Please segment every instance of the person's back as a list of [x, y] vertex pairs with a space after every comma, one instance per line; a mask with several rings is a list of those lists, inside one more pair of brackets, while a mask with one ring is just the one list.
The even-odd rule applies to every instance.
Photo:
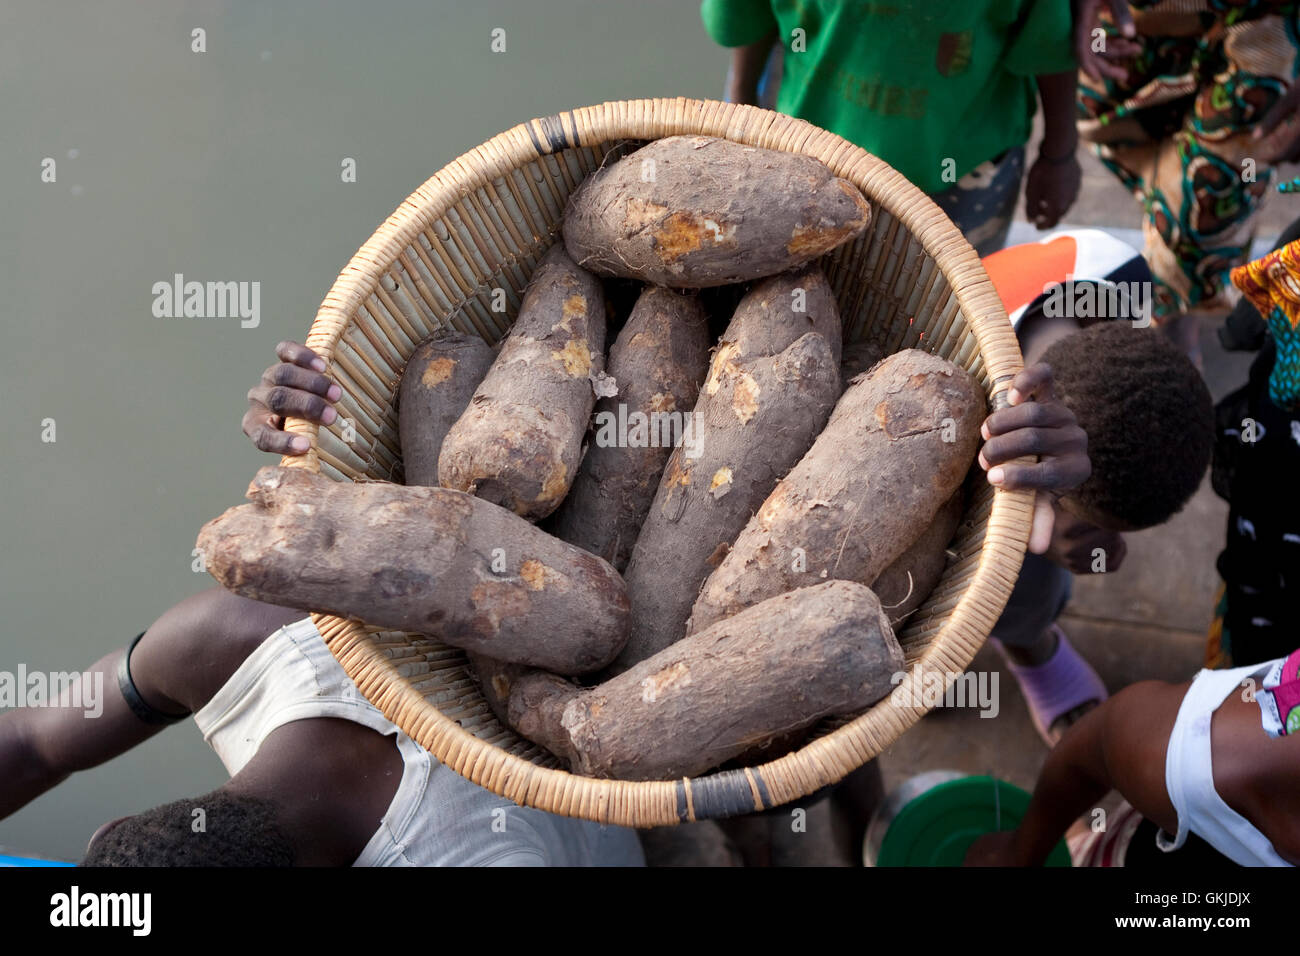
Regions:
[[[1006, 865], [1039, 865], [1072, 823], [1114, 788], [1127, 801], [1115, 817], [1132, 807], [1150, 824], [1132, 827], [1101, 865], [1156, 863], [1144, 842], [1149, 838], [1174, 861], [1193, 835], [1222, 858], [1244, 865], [1296, 865], [1300, 860], [1300, 667], [1300, 651], [1286, 658], [1231, 670], [1202, 670], [1192, 681], [1176, 684], [1148, 680], [1127, 687], [1070, 729], [1044, 765], [1029, 808], [1018, 828], [982, 837], [969, 851], [967, 863]], [[1083, 858], [1096, 861], [1101, 855], [1088, 853]]]
[[231, 774], [231, 780], [212, 793], [167, 804], [102, 825], [89, 842], [86, 865], [641, 865], [643, 859], [635, 832], [524, 809], [458, 776], [405, 736], [361, 695], [329, 651], [313, 623], [299, 611], [262, 604], [212, 589], [177, 604], [125, 650], [113, 652], [92, 666], [82, 679], [102, 680], [110, 689], [95, 720], [71, 706], [17, 710], [0, 717], [0, 817], [13, 812], [75, 771], [103, 763], [191, 714]]
[[[339, 739], [358, 736], [338, 725], [345, 721], [391, 739], [400, 757], [400, 776], [380, 823], [353, 862], [355, 866], [561, 865], [639, 865], [642, 861], [635, 833], [622, 828], [606, 827], [518, 806], [468, 781], [434, 758], [395, 726], [358, 691], [324, 643], [310, 617], [276, 630], [251, 653], [212, 699], [194, 715], [197, 725], [235, 780], [247, 775], [269, 781], [262, 789], [271, 794], [299, 788], [304, 754], [325, 749], [336, 772], [323, 777], [355, 784], [355, 766]], [[361, 792], [391, 790], [386, 781], [361, 780]]]

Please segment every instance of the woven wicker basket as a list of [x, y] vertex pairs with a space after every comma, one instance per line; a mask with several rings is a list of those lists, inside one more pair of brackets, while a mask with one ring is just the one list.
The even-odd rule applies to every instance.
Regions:
[[[969, 244], [926, 196], [880, 159], [806, 122], [760, 109], [680, 98], [607, 103], [525, 123], [499, 135], [449, 164], [416, 190], [358, 251], [326, 296], [307, 339], [343, 390], [338, 419], [327, 430], [293, 419], [288, 429], [312, 439], [311, 453], [282, 463], [317, 470], [337, 480], [403, 480], [393, 401], [404, 364], [420, 340], [446, 325], [497, 342], [512, 322], [530, 272], [557, 236], [567, 196], [611, 154], [675, 133], [720, 136], [743, 144], [811, 155], [859, 187], [873, 204], [872, 225], [861, 238], [834, 251], [823, 262], [842, 311], [845, 340], [871, 339], [888, 352], [923, 346], [969, 369], [998, 407], [1023, 360], [1003, 307]], [[644, 827], [734, 815], [778, 806], [835, 782], [885, 749], [924, 714], [925, 707], [897, 706], [887, 698], [855, 718], [825, 724], [805, 747], [766, 764], [683, 780], [628, 782], [581, 777], [558, 769], [554, 758], [497, 723], [468, 674], [461, 652], [427, 636], [384, 631], [331, 615], [314, 616], [331, 650], [365, 696], [410, 737], [463, 776], [517, 803], [596, 821]], [[1018, 574], [1029, 532], [1033, 496], [973, 483], [974, 493], [940, 583], [899, 636], [911, 668], [903, 689], [923, 687], [919, 669], [958, 673], [971, 661], [1003, 608]], [[491, 309], [495, 289], [504, 289], [510, 306], [504, 315]]]

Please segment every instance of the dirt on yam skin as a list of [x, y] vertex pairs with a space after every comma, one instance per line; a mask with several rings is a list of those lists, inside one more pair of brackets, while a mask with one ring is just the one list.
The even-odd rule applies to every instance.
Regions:
[[875, 595], [863, 585], [836, 581], [781, 595], [677, 643], [618, 676], [586, 691], [555, 675], [534, 673], [515, 680], [508, 703], [511, 722], [523, 736], [551, 750], [577, 774], [633, 780], [669, 779], [696, 776], [778, 734], [809, 726], [825, 716], [860, 711], [888, 693], [893, 675], [904, 668], [902, 652]]
[[691, 613], [688, 633], [693, 633], [778, 594], [829, 579], [871, 582], [910, 546], [959, 487], [974, 458], [987, 403], [977, 382], [962, 368], [924, 351], [904, 350], [885, 359], [850, 385], [810, 450], [768, 496], [703, 587]]
[[790, 270], [815, 259], [861, 233], [870, 221], [870, 206], [855, 185], [836, 177], [824, 164], [808, 156], [746, 146], [728, 140], [703, 136], [672, 136], [653, 142], [590, 175], [570, 198], [563, 225], [566, 247], [574, 261], [598, 274], [627, 277], [675, 288], [702, 288], [752, 280]]
[[622, 579], [607, 562], [549, 535], [503, 508], [455, 490], [374, 482], [336, 482], [298, 468], [265, 467], [258, 472], [247, 492], [250, 503], [232, 508], [203, 527], [197, 543], [215, 580], [232, 592], [274, 604], [356, 618], [370, 624], [435, 636], [448, 644], [497, 659], [575, 675], [595, 671], [610, 663], [627, 638], [628, 604]]
[[615, 380], [618, 394], [597, 401], [593, 431], [585, 458], [567, 498], [549, 520], [548, 529], [557, 536], [605, 559], [620, 571], [626, 567], [642, 523], [654, 497], [664, 466], [676, 443], [684, 435], [709, 363], [708, 319], [697, 298], [652, 285], [644, 290], [610, 350], [607, 372]]
[[591, 379], [603, 371], [606, 320], [602, 286], [591, 274], [573, 264], [558, 241], [541, 260], [528, 286], [517, 320], [502, 343], [501, 350], [464, 412], [444, 439], [438, 463], [439, 485], [470, 493], [534, 521], [555, 511], [568, 492], [582, 459], [582, 442], [595, 401]]
[[[673, 450], [624, 573], [632, 608], [632, 634], [614, 669], [623, 670], [654, 654], [681, 638], [699, 587], [782, 475], [800, 459], [822, 428], [839, 393], [839, 315], [821, 272], [808, 269], [760, 282], [745, 296], [714, 352], [710, 370], [693, 412], [694, 445]], [[800, 289], [805, 312], [791, 309]]]
[[445, 437], [461, 415], [495, 359], [494, 350], [479, 336], [445, 329], [418, 346], [408, 361], [400, 382], [398, 404], [399, 434], [406, 485], [437, 486], [438, 456]]

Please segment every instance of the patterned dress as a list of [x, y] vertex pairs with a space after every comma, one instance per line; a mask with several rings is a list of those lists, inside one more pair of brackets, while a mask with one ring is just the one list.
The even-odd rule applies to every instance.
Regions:
[[1300, 410], [1300, 242], [1294, 242], [1233, 270], [1231, 279], [1261, 315], [1266, 318], [1276, 349], [1276, 358], [1269, 377], [1269, 398], [1279, 408], [1294, 412]]
[[1251, 218], [1263, 200], [1274, 171], [1259, 156], [1270, 151], [1276, 140], [1253, 141], [1253, 130], [1294, 81], [1300, 66], [1300, 0], [1140, 0], [1131, 3], [1142, 51], [1129, 65], [1128, 81], [1095, 81], [1081, 73], [1077, 99], [1080, 137], [1094, 144], [1098, 157], [1143, 204], [1145, 255], [1156, 277], [1154, 321], [1158, 324], [1216, 297], [1230, 269], [1245, 262], [1252, 238]]
[[1248, 384], [1222, 400], [1216, 408], [1216, 443], [1212, 475], [1215, 491], [1231, 505], [1225, 547], [1216, 564], [1223, 581], [1207, 646], [1207, 667], [1243, 665], [1288, 654], [1300, 629], [1300, 499], [1289, 493], [1300, 468], [1300, 241], [1295, 241], [1232, 271], [1232, 280], [1250, 304], [1266, 319], [1271, 334], [1250, 370]]

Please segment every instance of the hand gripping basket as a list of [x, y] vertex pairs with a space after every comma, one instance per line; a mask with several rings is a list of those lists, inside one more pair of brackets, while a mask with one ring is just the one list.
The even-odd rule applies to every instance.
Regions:
[[[307, 338], [343, 391], [337, 420], [327, 429], [293, 419], [288, 429], [311, 438], [312, 451], [282, 464], [313, 469], [337, 480], [403, 480], [394, 404], [401, 371], [418, 342], [446, 325], [496, 343], [513, 321], [530, 272], [557, 235], [568, 195], [608, 157], [652, 139], [679, 134], [711, 135], [758, 147], [808, 154], [858, 186], [874, 207], [867, 233], [831, 253], [822, 262], [841, 305], [845, 341], [872, 340], [888, 352], [921, 346], [971, 370], [997, 408], [1023, 361], [1012, 326], [975, 253], [946, 216], [926, 196], [886, 163], [828, 132], [800, 120], [756, 108], [680, 98], [611, 102], [529, 122], [508, 130], [453, 161], [417, 189], [355, 254], [327, 294]], [[978, 481], [940, 584], [899, 635], [909, 666], [902, 707], [888, 697], [854, 719], [827, 722], [805, 747], [764, 764], [679, 780], [628, 782], [589, 778], [567, 773], [545, 752], [497, 723], [470, 677], [462, 653], [429, 636], [386, 631], [326, 614], [314, 618], [332, 652], [366, 697], [409, 736], [464, 777], [519, 804], [607, 823], [644, 827], [741, 814], [788, 803], [836, 781], [883, 751], [924, 714], [921, 672], [960, 673], [981, 646], [1009, 597], [1024, 556], [1032, 513], [1032, 493], [998, 491]], [[494, 290], [505, 290], [507, 310], [493, 311]]]

